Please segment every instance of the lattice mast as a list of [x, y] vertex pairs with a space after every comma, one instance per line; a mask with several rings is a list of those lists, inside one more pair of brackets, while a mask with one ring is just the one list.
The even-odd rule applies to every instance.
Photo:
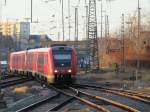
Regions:
[[90, 57], [90, 68], [93, 69], [98, 69], [99, 67], [99, 60], [98, 49], [98, 45], [97, 30], [97, 25], [96, 10], [96, 0], [89, 0], [89, 5], [88, 20], [88, 49]]
[[75, 40], [74, 38], [75, 43], [74, 43], [77, 47], [78, 45], [78, 8], [76, 6], [75, 11]]
[[121, 43], [122, 57], [122, 71], [126, 70], [125, 69], [125, 41], [124, 36], [125, 38], [124, 31], [124, 14], [122, 14], [122, 21], [121, 25], [122, 23], [121, 28], [121, 35], [122, 41], [121, 42], [123, 43]]

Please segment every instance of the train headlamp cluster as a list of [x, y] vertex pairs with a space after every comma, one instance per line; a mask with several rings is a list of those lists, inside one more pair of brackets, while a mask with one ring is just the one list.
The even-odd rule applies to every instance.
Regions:
[[68, 72], [71, 73], [71, 69], [69, 69]]
[[57, 70], [53, 71], [56, 73], [59, 71]]
[[[72, 72], [70, 68], [68, 71], [70, 74]], [[54, 70], [54, 73], [58, 73], [58, 70]]]

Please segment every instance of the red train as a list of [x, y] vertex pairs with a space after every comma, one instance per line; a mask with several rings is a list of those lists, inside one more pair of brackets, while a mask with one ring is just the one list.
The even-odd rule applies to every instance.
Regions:
[[9, 65], [10, 72], [21, 74], [24, 74], [28, 76], [32, 76], [37, 77], [49, 83], [53, 83], [59, 81], [73, 81], [71, 80], [76, 78], [75, 77], [77, 71], [76, 56], [76, 52], [74, 48], [67, 46], [52, 46], [54, 47], [46, 48], [42, 48], [27, 50], [24, 51], [14, 52], [10, 54]]

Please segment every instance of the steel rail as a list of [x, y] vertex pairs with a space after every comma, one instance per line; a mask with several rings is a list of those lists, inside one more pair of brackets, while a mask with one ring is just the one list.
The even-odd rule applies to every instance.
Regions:
[[1, 83], [0, 84], [0, 88], [4, 88], [8, 87], [19, 84], [29, 81], [31, 81], [31, 79], [23, 78], [19, 78], [21, 79], [12, 80]]
[[47, 112], [53, 111], [57, 111], [66, 105], [74, 99], [76, 98], [72, 97], [59, 104], [46, 111]]
[[1, 75], [1, 79], [6, 79], [14, 77], [14, 75]]
[[36, 107], [49, 100], [51, 100], [59, 96], [60, 94], [61, 93], [57, 93], [56, 95], [48, 97], [45, 99], [39, 101], [31, 104], [27, 106], [16, 111], [17, 112], [27, 112], [25, 111], [30, 110]]
[[60, 92], [65, 95], [73, 97], [82, 102], [90, 106], [91, 107], [92, 107], [103, 112], [111, 112], [109, 110], [101, 106], [87, 100], [79, 97], [78, 94], [79, 96], [78, 91], [79, 90], [77, 90], [75, 95], [67, 93], [57, 88], [53, 87], [50, 88], [52, 88], [56, 91]]
[[22, 79], [20, 78], [13, 78], [15, 77], [12, 78], [8, 80], [2, 80], [0, 83], [0, 85], [9, 83]]
[[142, 98], [149, 99], [150, 101], [150, 95], [143, 94], [139, 93], [137, 93], [133, 91], [132, 92], [128, 91], [124, 90], [126, 91], [122, 90], [124, 91], [120, 91], [122, 92], [133, 96], [137, 96]]
[[149, 98], [150, 98], [150, 96], [146, 96], [142, 93], [137, 92], [129, 90], [124, 90], [113, 88], [109, 88], [98, 86], [89, 85], [85, 84], [76, 84], [78, 85], [90, 87], [95, 88], [99, 88], [112, 90], [117, 91], [126, 92], [130, 94], [130, 93], [136, 95], [140, 97]]
[[[78, 92], [89, 97], [96, 98], [94, 99], [101, 100], [110, 104], [121, 109], [125, 110], [129, 112], [140, 112], [140, 111], [128, 106], [115, 101], [102, 97], [93, 95], [86, 92], [84, 92], [80, 90], [78, 90]], [[75, 90], [77, 89], [70, 87], [70, 89]]]
[[117, 95], [118, 95], [130, 98], [134, 100], [137, 100], [147, 104], [150, 104], [150, 101], [139, 97], [137, 96], [130, 95], [125, 93], [111, 90], [103, 89], [98, 89], [102, 91], [103, 91]]
[[150, 96], [150, 93], [143, 91], [139, 91], [138, 93], [143, 95], [147, 95]]
[[135, 91], [127, 90], [115, 89], [116, 88], [111, 89], [113, 88], [109, 89], [110, 90], [112, 90], [126, 93], [132, 95], [137, 96], [143, 98], [148, 98], [149, 100], [150, 96], [150, 95], [142, 94], [136, 91], [135, 93]]
[[146, 97], [142, 98], [138, 96], [136, 95], [138, 94], [134, 94], [128, 93], [124, 91], [124, 92], [120, 90], [119, 92], [119, 89], [115, 89], [107, 88], [99, 86], [87, 85], [79, 84], [75, 84], [75, 85], [87, 88], [89, 88], [93, 89], [93, 88], [97, 90], [101, 91], [105, 92], [104, 91], [109, 93], [121, 96], [126, 97], [131, 99], [140, 101], [147, 104], [150, 104], [150, 101], [146, 99], [143, 99], [148, 97], [144, 96]]

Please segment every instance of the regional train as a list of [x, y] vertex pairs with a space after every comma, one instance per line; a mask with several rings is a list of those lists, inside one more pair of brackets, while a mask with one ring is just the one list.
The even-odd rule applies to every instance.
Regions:
[[9, 68], [11, 73], [16, 73], [22, 75], [31, 76], [40, 78], [40, 79], [49, 82], [47, 83], [64, 82], [70, 82], [75, 81], [77, 71], [76, 52], [74, 48], [67, 46], [51, 46], [53, 47], [45, 48], [40, 48], [27, 50], [23, 51], [15, 52], [11, 53], [9, 59]]

